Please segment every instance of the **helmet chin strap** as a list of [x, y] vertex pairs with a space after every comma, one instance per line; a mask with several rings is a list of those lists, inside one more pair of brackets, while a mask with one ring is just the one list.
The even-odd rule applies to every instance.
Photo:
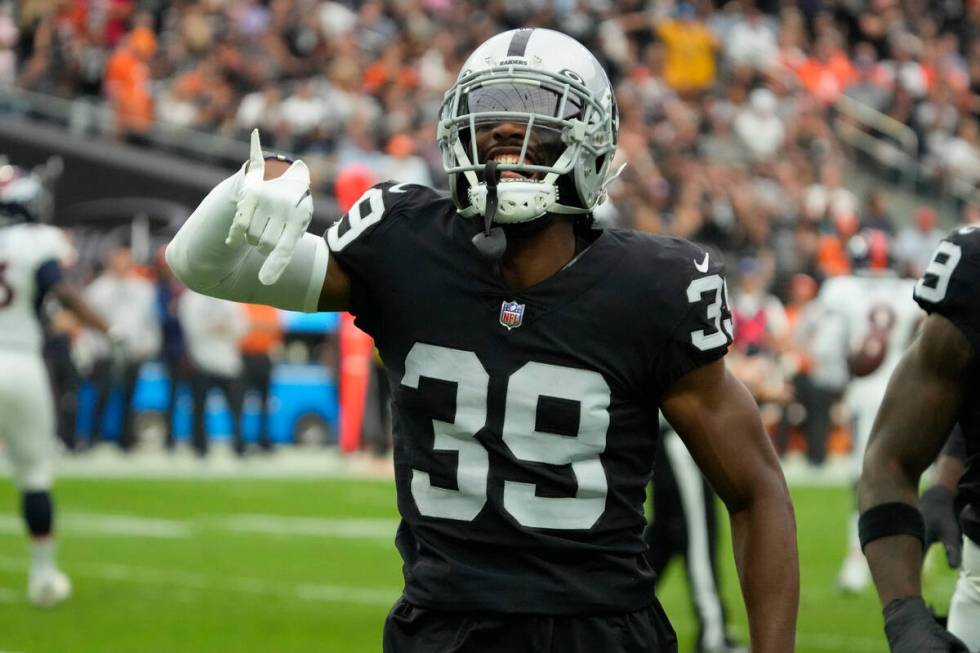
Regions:
[[499, 226], [493, 227], [493, 221], [498, 209], [498, 190], [499, 174], [496, 161], [491, 160], [486, 163], [484, 176], [486, 189], [487, 189], [483, 231], [475, 235], [472, 239], [473, 244], [482, 256], [492, 262], [499, 261], [503, 256], [507, 246], [505, 231]]

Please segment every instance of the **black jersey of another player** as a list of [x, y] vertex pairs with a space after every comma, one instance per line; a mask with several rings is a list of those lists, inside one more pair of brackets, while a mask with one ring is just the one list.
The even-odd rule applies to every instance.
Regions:
[[526, 290], [511, 290], [471, 243], [479, 221], [460, 218], [449, 198], [423, 186], [386, 184], [372, 188], [326, 235], [333, 264], [341, 264], [351, 278], [351, 309], [359, 326], [375, 338], [391, 382], [395, 425], [394, 461], [401, 523], [396, 542], [404, 561], [405, 595], [410, 602], [432, 609], [560, 614], [632, 611], [651, 603], [654, 577], [643, 557], [644, 500], [656, 449], [660, 397], [684, 373], [724, 355], [731, 340], [731, 326], [720, 262], [686, 241], [618, 230], [592, 231], [587, 248], [559, 273]]
[[980, 251], [980, 227], [964, 227], [955, 231], [940, 243], [922, 278], [915, 287], [915, 300], [928, 312], [941, 314], [957, 326], [973, 346], [974, 357], [968, 388], [959, 417], [959, 423], [962, 428], [966, 451], [965, 472], [960, 482], [958, 505], [963, 506], [961, 521], [965, 533], [974, 541], [980, 543], [980, 355]]

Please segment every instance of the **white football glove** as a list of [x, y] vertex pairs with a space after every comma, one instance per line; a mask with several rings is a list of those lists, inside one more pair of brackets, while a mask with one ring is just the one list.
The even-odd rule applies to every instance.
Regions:
[[267, 257], [259, 272], [259, 280], [265, 285], [272, 285], [279, 279], [292, 257], [296, 245], [306, 232], [313, 215], [313, 203], [310, 187], [310, 173], [305, 163], [297, 159], [281, 176], [271, 180], [264, 180], [265, 164], [258, 129], [252, 129], [249, 164], [240, 188], [236, 213], [225, 242], [229, 247], [238, 248], [245, 241]]
[[280, 178], [264, 181], [264, 164], [258, 130], [252, 132], [250, 160], [247, 165], [220, 183], [204, 198], [167, 247], [166, 258], [175, 275], [192, 290], [215, 297], [240, 302], [265, 304], [289, 310], [311, 312], [316, 311], [328, 264], [329, 253], [324, 240], [305, 231], [312, 218], [309, 171], [301, 161], [296, 161]]

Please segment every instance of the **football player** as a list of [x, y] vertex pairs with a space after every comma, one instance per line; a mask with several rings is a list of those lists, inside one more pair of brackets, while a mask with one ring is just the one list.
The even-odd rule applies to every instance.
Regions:
[[22, 499], [22, 511], [31, 539], [31, 560], [28, 583], [28, 599], [36, 605], [49, 606], [68, 598], [71, 588], [69, 580], [58, 568], [55, 561], [53, 530], [53, 508], [51, 496], [52, 468], [56, 451], [55, 415], [49, 380], [41, 353], [42, 333], [39, 311], [46, 296], [52, 295], [85, 324], [106, 333], [110, 330], [105, 322], [63, 278], [60, 262], [70, 247], [59, 229], [39, 223], [46, 209], [48, 196], [39, 175], [12, 165], [0, 165], [0, 371], [0, 430]]
[[[915, 280], [900, 278], [892, 269], [891, 247], [887, 235], [880, 231], [866, 231], [851, 238], [847, 245], [852, 267], [852, 274], [830, 278], [823, 284], [818, 299], [825, 315], [825, 322], [837, 319], [843, 341], [840, 351], [849, 358], [840, 364], [848, 366], [852, 377], [845, 390], [844, 403], [850, 416], [852, 439], [853, 481], [859, 479], [865, 448], [872, 426], [890, 376], [911, 340], [923, 313], [910, 299]], [[870, 573], [860, 547], [857, 532], [857, 513], [855, 508], [848, 525], [848, 550], [837, 579], [837, 586], [847, 592], [858, 593], [871, 582]]]
[[659, 407], [727, 504], [754, 652], [791, 652], [798, 601], [798, 565], [792, 508], [777, 460], [751, 397], [721, 361], [732, 338], [721, 262], [687, 241], [591, 227], [591, 212], [605, 198], [619, 123], [610, 83], [595, 57], [573, 38], [546, 29], [520, 29], [493, 36], [472, 54], [444, 98], [437, 134], [450, 184], [449, 196], [421, 186], [387, 183], [372, 187], [321, 239], [305, 232], [312, 210], [308, 170], [302, 162], [264, 161], [256, 132], [249, 162], [207, 196], [170, 243], [166, 257], [177, 275], [197, 292], [300, 310], [348, 310], [375, 340], [390, 379], [395, 417], [395, 469], [401, 525], [395, 542], [404, 560], [405, 590], [385, 624], [385, 651], [676, 651], [676, 638], [652, 591], [654, 577], [645, 558], [643, 503], [656, 448]]
[[[865, 456], [860, 488], [860, 538], [884, 609], [885, 629], [893, 653], [927, 653], [953, 651], [980, 651], [980, 443], [980, 367], [976, 353], [980, 350], [980, 227], [961, 227], [941, 243], [914, 291], [915, 300], [929, 314], [912, 346], [907, 350], [891, 378]], [[922, 600], [920, 575], [927, 527], [916, 505], [920, 475], [939, 453], [957, 421], [962, 430], [965, 459], [957, 500], [963, 533], [962, 568], [950, 609], [948, 632], [937, 623]]]

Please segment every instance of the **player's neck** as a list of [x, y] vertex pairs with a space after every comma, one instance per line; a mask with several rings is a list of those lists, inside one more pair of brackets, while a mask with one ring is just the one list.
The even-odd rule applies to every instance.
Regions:
[[517, 238], [508, 237], [506, 253], [501, 261], [500, 270], [505, 282], [515, 289], [522, 290], [541, 282], [557, 273], [573, 259], [576, 253], [576, 241], [572, 222], [567, 220], [555, 220], [538, 232]]

